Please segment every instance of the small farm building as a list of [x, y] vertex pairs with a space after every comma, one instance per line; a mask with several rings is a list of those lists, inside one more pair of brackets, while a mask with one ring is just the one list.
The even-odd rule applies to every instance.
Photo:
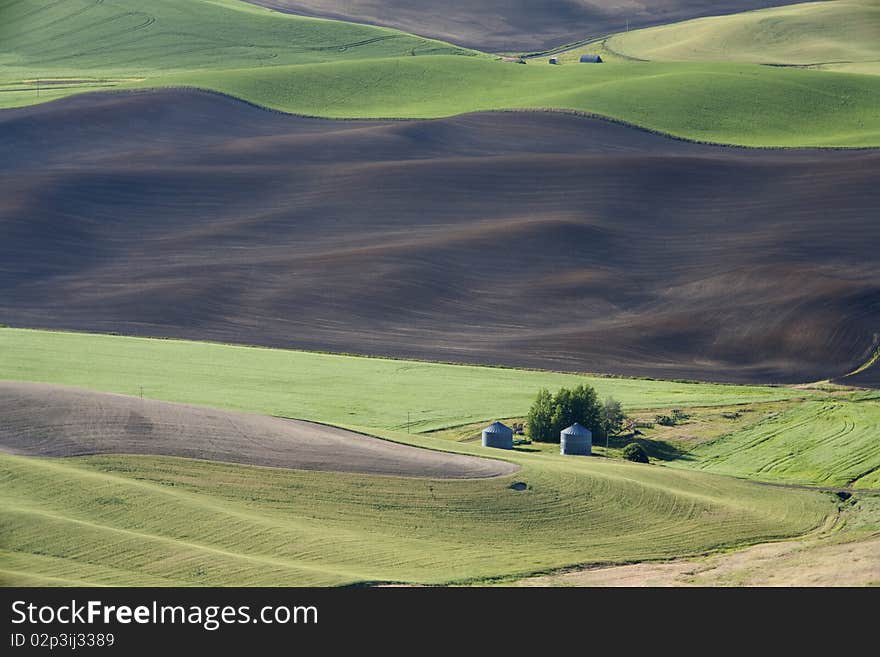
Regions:
[[482, 430], [482, 446], [503, 449], [513, 449], [513, 430], [500, 422], [496, 422]]
[[592, 432], [588, 429], [578, 423], [576, 423], [560, 432], [560, 454], [565, 455], [591, 455], [592, 441]]
[[601, 56], [594, 54], [585, 54], [580, 57], [580, 63], [603, 63]]
[[549, 63], [554, 65], [559, 63], [557, 58], [556, 57], [552, 57], [549, 59]]

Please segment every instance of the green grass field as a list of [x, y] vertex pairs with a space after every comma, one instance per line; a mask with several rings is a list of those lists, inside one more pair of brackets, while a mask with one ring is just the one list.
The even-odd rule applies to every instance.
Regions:
[[[276, 470], [163, 457], [107, 456], [57, 460], [1, 456], [2, 532], [0, 578], [5, 584], [340, 584], [369, 581], [432, 583], [487, 581], [583, 563], [613, 563], [687, 555], [805, 533], [825, 523], [837, 508], [832, 495], [798, 490], [777, 490], [714, 474], [599, 458], [575, 459], [547, 451], [493, 453], [523, 466], [515, 475], [487, 480], [444, 481]], [[480, 445], [403, 431], [408, 408], [418, 431], [524, 413], [537, 387], [587, 382], [623, 400], [628, 407], [718, 405], [798, 398], [820, 394], [792, 389], [588, 377], [540, 372], [423, 363], [177, 341], [9, 329], [0, 329], [0, 379], [53, 382], [136, 395], [143, 385], [144, 396], [316, 420], [361, 428], [375, 434], [427, 447], [486, 455]], [[526, 481], [527, 491], [510, 490], [511, 481]]]
[[475, 111], [506, 109], [556, 109], [595, 113], [687, 139], [757, 146], [880, 146], [880, 78], [728, 63], [662, 63], [614, 62], [606, 64], [549, 66], [538, 60], [523, 66], [389, 30], [332, 21], [319, 21], [275, 14], [233, 0], [188, 2], [185, 7], [167, 0], [150, 4], [148, 14], [134, 0], [112, 0], [99, 4], [82, 0], [60, 3], [30, 1], [5, 3], [4, 16], [10, 16], [0, 29], [5, 54], [0, 55], [0, 107], [23, 106], [89, 90], [189, 86], [215, 90], [278, 110], [334, 118], [433, 118]]
[[116, 75], [147, 75], [159, 72], [303, 64], [343, 60], [448, 53], [476, 54], [471, 50], [385, 28], [280, 14], [238, 0], [152, 0], [148, 4], [131, 0], [0, 0], [0, 43], [4, 44], [0, 64], [5, 73], [16, 72], [22, 77]]
[[431, 118], [498, 109], [560, 109], [594, 113], [687, 139], [758, 146], [853, 146], [880, 145], [880, 77], [773, 68], [744, 64], [664, 63], [630, 63], [552, 66], [512, 64], [480, 58], [434, 56], [271, 68], [170, 75], [143, 82], [142, 86], [195, 86], [216, 90], [269, 107], [301, 114], [339, 118], [375, 117], [386, 118]]
[[697, 446], [689, 455], [694, 461], [675, 462], [706, 471], [772, 481], [833, 486], [851, 486], [857, 488], [880, 488], [880, 404], [875, 398], [857, 402], [831, 400], [803, 402], [771, 415], [759, 423]]
[[815, 2], [694, 20], [619, 34], [605, 41], [608, 48], [622, 55], [655, 61], [709, 61], [767, 63], [791, 65], [814, 66], [825, 69], [880, 74], [880, 5], [874, 0], [835, 0], [823, 2]]
[[572, 387], [582, 382], [594, 385], [601, 397], [615, 396], [629, 409], [680, 406], [709, 406], [796, 398], [814, 394], [785, 387], [737, 386], [582, 376], [535, 371], [464, 366], [334, 355], [184, 341], [10, 329], [0, 329], [0, 379], [54, 383], [133, 395], [138, 394], [142, 385], [145, 397], [381, 430], [405, 430], [409, 412], [413, 431], [427, 431], [479, 421], [521, 416], [527, 411], [539, 388]]
[[[0, 584], [223, 585], [333, 585], [370, 581], [441, 583], [514, 576], [579, 563], [618, 562], [693, 554], [726, 546], [802, 534], [818, 526], [836, 508], [830, 495], [799, 491], [772, 492], [747, 482], [698, 473], [609, 461], [514, 455], [525, 467], [515, 475], [489, 480], [442, 481], [287, 471], [155, 457], [96, 457], [55, 460], [0, 456], [2, 543], [0, 549]], [[507, 487], [513, 480], [526, 481], [531, 488], [520, 492]]]

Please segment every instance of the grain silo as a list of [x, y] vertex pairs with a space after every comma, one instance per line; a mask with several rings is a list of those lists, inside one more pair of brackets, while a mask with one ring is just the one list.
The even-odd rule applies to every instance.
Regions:
[[592, 432], [588, 429], [578, 423], [576, 423], [560, 432], [560, 454], [565, 455], [591, 455], [592, 439]]
[[482, 431], [482, 446], [504, 449], [513, 449], [513, 430], [502, 423], [497, 421]]

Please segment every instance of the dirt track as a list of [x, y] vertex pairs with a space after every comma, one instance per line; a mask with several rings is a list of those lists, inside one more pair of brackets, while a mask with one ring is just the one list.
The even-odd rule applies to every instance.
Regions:
[[880, 585], [880, 537], [874, 536], [863, 539], [837, 543], [819, 540], [803, 540], [761, 544], [730, 553], [725, 553], [699, 559], [654, 563], [644, 563], [577, 570], [559, 574], [528, 578], [517, 582], [521, 586], [642, 587], [695, 586], [788, 586], [807, 587]]
[[516, 471], [519, 466], [501, 461], [433, 451], [394, 443], [331, 427], [306, 422], [238, 413], [43, 384], [0, 382], [0, 451], [24, 456], [64, 457], [100, 454], [137, 454], [174, 456], [235, 463], [286, 468], [432, 478], [480, 478], [498, 476]]
[[642, 27], [712, 15], [733, 13], [760, 8], [791, 4], [793, 0], [727, 0], [723, 3], [711, 0], [546, 0], [537, 3], [531, 0], [442, 0], [430, 3], [417, 0], [246, 0], [252, 3], [290, 13], [382, 25], [487, 51], [521, 51], [545, 49], [593, 36]]
[[551, 113], [486, 113], [433, 121], [329, 121], [285, 116], [204, 92], [166, 91], [123, 95], [90, 95], [0, 114], [0, 177], [0, 322], [20, 326], [130, 333], [407, 357], [649, 376], [748, 382], [801, 382], [837, 377], [856, 369], [871, 354], [880, 325], [880, 263], [877, 259], [880, 151], [750, 150], [692, 144], [595, 119]]

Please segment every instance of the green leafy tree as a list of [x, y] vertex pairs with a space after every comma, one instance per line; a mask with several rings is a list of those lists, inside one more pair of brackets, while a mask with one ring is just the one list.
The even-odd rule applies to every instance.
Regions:
[[545, 437], [551, 435], [552, 431], [551, 419], [554, 410], [553, 405], [553, 399], [551, 393], [546, 389], [541, 389], [538, 393], [536, 398], [526, 418], [526, 429], [530, 438], [536, 441], [546, 441]]
[[601, 410], [601, 422], [604, 432], [609, 436], [615, 436], [621, 432], [627, 419], [622, 410], [620, 402], [612, 397], [609, 397], [605, 402]]
[[602, 406], [594, 389], [587, 385], [580, 385], [573, 389], [562, 388], [553, 396], [545, 389], [540, 391], [527, 416], [528, 433], [532, 440], [543, 442], [559, 442], [559, 435], [562, 430], [577, 422], [590, 429], [596, 437], [604, 435], [602, 423]]

